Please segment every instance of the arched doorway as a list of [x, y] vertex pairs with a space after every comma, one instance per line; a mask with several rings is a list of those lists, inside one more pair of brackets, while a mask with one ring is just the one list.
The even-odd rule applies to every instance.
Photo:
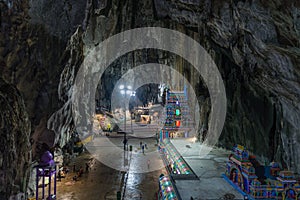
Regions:
[[[241, 187], [243, 186], [243, 182], [242, 184], [243, 179], [242, 175], [238, 169], [236, 168], [232, 168], [230, 174], [230, 180], [234, 183], [240, 186]], [[243, 187], [242, 189], [244, 189]]]
[[232, 168], [230, 172], [230, 180], [235, 183], [237, 182], [237, 175], [238, 173], [236, 168]]
[[285, 193], [285, 200], [295, 200], [296, 198], [296, 193], [293, 189], [289, 188], [291, 189], [287, 189]]

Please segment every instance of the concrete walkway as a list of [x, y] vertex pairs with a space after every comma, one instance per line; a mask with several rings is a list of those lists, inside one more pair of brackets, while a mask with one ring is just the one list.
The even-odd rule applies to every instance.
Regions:
[[[157, 151], [156, 141], [154, 138], [142, 139], [143, 143], [147, 143], [147, 148], [143, 154], [140, 148], [139, 149], [141, 139], [129, 138], [128, 143], [133, 146], [133, 151], [123, 151], [123, 136], [117, 137], [109, 138], [109, 142], [102, 137], [94, 138], [93, 142], [87, 147], [90, 151], [84, 152], [72, 161], [69, 166], [70, 173], [57, 184], [57, 199], [64, 200], [113, 200], [117, 199], [117, 192], [120, 191], [122, 195], [122, 200], [156, 200], [156, 194], [158, 191], [158, 178], [161, 173], [167, 174], [163, 167], [153, 171], [153, 169], [157, 169], [157, 166], [163, 166], [162, 162]], [[92, 163], [90, 171], [84, 173], [76, 182], [71, 179], [77, 174], [72, 170], [74, 163], [77, 171], [82, 166], [85, 170], [85, 163]], [[148, 163], [148, 159], [152, 156], [153, 160]], [[105, 157], [106, 164], [102, 162]], [[119, 169], [113, 169], [115, 165]]]
[[[110, 138], [108, 142], [104, 137], [94, 138], [93, 142], [88, 145], [89, 152], [85, 152], [73, 160], [70, 164], [70, 172], [58, 185], [57, 197], [61, 200], [85, 200], [83, 199], [95, 200], [116, 199], [118, 190], [120, 191], [124, 200], [136, 200], [140, 199], [147, 200], [156, 200], [155, 196], [158, 189], [158, 178], [160, 174], [167, 174], [157, 149], [155, 138], [145, 138], [141, 139], [135, 138], [129, 138], [128, 143], [133, 146], [132, 152], [128, 151], [123, 152], [123, 136]], [[176, 180], [176, 186], [183, 200], [198, 199], [230, 199], [231, 196], [235, 199], [243, 199], [243, 196], [239, 193], [220, 176], [225, 170], [225, 163], [230, 152], [222, 149], [214, 149], [205, 157], [201, 158], [198, 151], [202, 146], [198, 143], [193, 143], [191, 139], [173, 139], [171, 141], [199, 178], [199, 180]], [[81, 165], [84, 169], [86, 161], [92, 163], [90, 171], [84, 174], [75, 183], [71, 178], [76, 174], [71, 171], [74, 163], [78, 170]], [[148, 149], [145, 149], [144, 155], [140, 148], [140, 141], [147, 144]]]
[[176, 186], [178, 191], [180, 195], [183, 200], [190, 200], [192, 196], [194, 200], [207, 199], [243, 199], [243, 196], [239, 193], [220, 176], [225, 172], [226, 163], [228, 156], [231, 153], [227, 150], [214, 148], [207, 156], [203, 157], [199, 156], [199, 149], [204, 147], [199, 142], [195, 143], [190, 139], [172, 139], [171, 142], [180, 153], [199, 178], [199, 180], [176, 180]]

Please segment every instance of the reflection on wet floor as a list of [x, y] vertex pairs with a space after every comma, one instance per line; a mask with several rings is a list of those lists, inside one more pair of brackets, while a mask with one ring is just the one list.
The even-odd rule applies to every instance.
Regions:
[[[84, 152], [72, 161], [69, 165], [70, 172], [59, 182], [57, 182], [57, 199], [64, 200], [100, 200], [117, 199], [117, 192], [121, 192], [122, 195], [125, 194], [123, 199], [128, 200], [140, 199], [147, 200], [156, 199], [155, 195], [158, 190], [158, 178], [161, 173], [165, 173], [163, 169], [147, 173], [135, 173], [134, 170], [139, 164], [136, 160], [129, 157], [126, 164], [130, 166], [133, 159], [134, 163], [133, 167], [129, 167], [126, 171], [119, 171], [111, 168], [94, 159], [88, 172], [84, 172], [82, 176], [76, 181], [72, 179], [77, 173], [72, 171], [74, 163], [77, 171], [82, 166], [85, 170], [85, 163], [91, 163], [93, 157], [89, 152]], [[155, 141], [154, 141], [150, 142], [154, 145]], [[143, 166], [147, 168], [147, 164]]]
[[156, 192], [158, 192], [158, 178], [161, 173], [166, 173], [162, 171], [157, 171], [155, 172], [145, 174], [131, 173], [129, 173], [129, 174], [127, 182], [127, 186], [125, 195], [125, 199], [151, 199], [155, 200], [156, 198]]

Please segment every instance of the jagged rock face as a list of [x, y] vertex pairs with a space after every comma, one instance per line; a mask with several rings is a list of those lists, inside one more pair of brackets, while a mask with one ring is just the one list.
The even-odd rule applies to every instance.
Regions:
[[[42, 26], [34, 25], [29, 24], [28, 5], [27, 1], [20, 2], [13, 2], [10, 8], [5, 3], [1, 3], [1, 34], [0, 41], [1, 49], [0, 53], [1, 71], [1, 76], [8, 82], [14, 84], [23, 95], [28, 113], [33, 126], [38, 125], [41, 119], [46, 116], [47, 117], [58, 104], [56, 94], [57, 96], [57, 77], [59, 73], [59, 69], [58, 62], [61, 55], [60, 49], [65, 49], [63, 42], [52, 36], [49, 36]], [[50, 51], [50, 49], [55, 49], [55, 51]]]
[[155, 7], [159, 18], [163, 19], [168, 18], [179, 23], [184, 23], [188, 29], [197, 30], [200, 42], [213, 57], [221, 72], [225, 83], [228, 103], [228, 109], [226, 121], [220, 142], [224, 146], [229, 147], [236, 143], [241, 143], [255, 153], [264, 157], [267, 161], [276, 160], [283, 161], [284, 166], [299, 172], [300, 168], [299, 161], [299, 128], [300, 111], [299, 102], [300, 86], [299, 82], [300, 32], [299, 20], [300, 16], [299, 2], [295, 1], [247, 1], [174, 1], [164, 0], [155, 2]]
[[[138, 1], [118, 0], [44, 1], [31, 0], [30, 4], [26, 1], [1, 1], [0, 63], [0, 76], [7, 82], [16, 86], [24, 98], [25, 105], [32, 125], [32, 137], [36, 140], [44, 138], [44, 132], [46, 124], [48, 118], [48, 127], [56, 133], [51, 142], [63, 146], [67, 141], [74, 126], [71, 108], [72, 87], [78, 70], [88, 50], [113, 34], [132, 28], [150, 26], [158, 26], [180, 31], [197, 40], [211, 55], [219, 68], [225, 84], [228, 104], [226, 122], [219, 144], [230, 148], [235, 143], [241, 143], [255, 153], [269, 160], [284, 161], [286, 166], [300, 172], [299, 122], [300, 118], [299, 96], [300, 20], [299, 0], [290, 1], [278, 0], [267, 1], [251, 0], [224, 1], [212, 0], [150, 0]], [[210, 108], [209, 95], [198, 74], [183, 59], [169, 53], [158, 51], [136, 51], [120, 58], [107, 69], [99, 84], [101, 92], [97, 95], [100, 105], [109, 106], [109, 92], [118, 79], [128, 70], [143, 63], [156, 62], [176, 67], [194, 87], [200, 103], [200, 126], [205, 127], [208, 123]], [[173, 79], [169, 73], [165, 71], [166, 79]], [[68, 43], [67, 39], [77, 30]], [[77, 24], [83, 24], [82, 28], [77, 28]], [[28, 11], [32, 18], [29, 20]]]
[[[16, 86], [23, 96], [28, 114], [31, 122], [32, 130], [31, 136], [35, 142], [33, 154], [34, 158], [38, 160], [39, 151], [39, 147], [44, 141], [39, 141], [39, 138], [43, 138], [44, 131], [39, 130], [47, 128], [47, 120], [60, 106], [57, 89], [61, 73], [67, 59], [65, 61], [63, 54], [67, 44], [68, 38], [75, 29], [78, 21], [83, 21], [84, 16], [77, 14], [80, 6], [85, 10], [85, 2], [83, 6], [79, 1], [76, 8], [76, 5], [68, 10], [68, 16], [63, 12], [65, 8], [64, 6], [61, 11], [57, 9], [56, 5], [49, 5], [51, 9], [45, 5], [48, 2], [30, 1], [19, 1], [17, 2], [6, 1], [0, 2], [1, 12], [0, 51], [0, 61], [1, 65], [0, 72], [0, 76], [7, 82]], [[65, 19], [74, 15], [77, 16], [67, 25], [60, 31], [48, 28], [54, 27], [60, 29], [63, 25], [57, 26], [61, 16]], [[55, 9], [54, 15], [49, 14]], [[58, 11], [61, 15], [55, 15]], [[58, 5], [63, 2], [59, 1]]]
[[[1, 90], [1, 99], [9, 98], [10, 102], [4, 102], [1, 112], [2, 122], [1, 127], [1, 142], [10, 144], [9, 148], [3, 146], [5, 154], [1, 154], [1, 168], [0, 199], [7, 199], [10, 195], [19, 191], [26, 192], [25, 189], [28, 183], [28, 177], [30, 173], [31, 163], [27, 154], [32, 150], [33, 158], [36, 160], [45, 148], [50, 148], [54, 145], [55, 135], [52, 131], [47, 130], [47, 120], [52, 113], [58, 109], [59, 105], [58, 93], [57, 91], [60, 75], [64, 65], [64, 60], [61, 60], [63, 51], [64, 51], [69, 38], [52, 32], [42, 23], [38, 24], [39, 20], [34, 17], [41, 15], [37, 12], [43, 12], [48, 9], [44, 6], [44, 10], [30, 10], [31, 17], [29, 14], [29, 3], [26, 1], [0, 1], [0, 68]], [[24, 99], [24, 104], [20, 105], [21, 100], [20, 93]], [[69, 34], [77, 28], [75, 27], [67, 33]], [[10, 105], [12, 110], [5, 111]], [[32, 146], [27, 146], [30, 139]], [[2, 79], [8, 84], [2, 84]], [[17, 88], [15, 90], [11, 85]]]
[[2, 145], [0, 147], [0, 199], [4, 200], [19, 193], [26, 193], [27, 186], [29, 175], [30, 175], [29, 170], [31, 163], [31, 147], [29, 140], [31, 131], [30, 128], [30, 123], [23, 99], [19, 91], [13, 86], [5, 82], [0, 77], [0, 141]]
[[64, 58], [66, 59], [66, 64], [64, 69], [60, 77], [59, 87], [58, 89], [59, 99], [64, 102], [63, 106], [50, 117], [48, 121], [48, 127], [56, 133], [55, 139], [55, 143], [60, 145], [62, 147], [67, 143], [71, 136], [74, 131], [74, 126], [72, 112], [72, 99], [73, 85], [75, 80], [76, 74], [83, 60], [83, 47], [82, 34], [82, 30], [80, 27], [74, 34], [71, 38], [66, 50], [64, 54]]
[[[300, 88], [299, 81], [299, 58], [300, 54], [299, 47], [300, 29], [299, 22], [300, 14], [299, 3], [293, 0], [288, 3], [281, 1], [233, 1], [174, 1], [164, 0], [162, 1], [147, 1], [139, 2], [123, 1], [119, 2], [113, 1], [107, 3], [105, 8], [100, 10], [89, 7], [90, 17], [84, 39], [86, 49], [97, 44], [111, 35], [131, 28], [147, 26], [160, 26], [185, 32], [201, 43], [214, 59], [224, 79], [228, 101], [228, 108], [226, 123], [220, 141], [220, 145], [230, 148], [234, 143], [240, 143], [244, 145], [251, 151], [263, 157], [268, 161], [275, 160], [282, 161], [284, 166], [299, 171], [299, 123], [300, 112], [299, 101]], [[122, 58], [115, 64], [120, 67], [112, 67], [106, 76], [120, 76], [125, 71], [139, 63], [147, 62], [147, 60], [140, 57], [141, 53], [132, 53]], [[210, 103], [207, 102], [207, 92], [197, 91], [202, 108], [200, 120], [201, 127], [207, 122]], [[149, 58], [161, 63], [167, 63], [174, 66], [178, 60], [173, 56], [164, 57], [162, 51]], [[192, 79], [191, 83], [194, 87], [200, 83], [199, 78]], [[113, 83], [104, 81], [101, 85], [110, 85]], [[103, 100], [108, 97], [104, 94]]]
[[39, 24], [43, 25], [49, 34], [57, 37], [65, 41], [68, 41], [71, 35], [74, 33], [78, 26], [83, 24], [85, 13], [84, 11], [88, 0], [71, 0], [63, 1], [57, 0], [53, 1], [41, 0], [29, 0], [30, 9], [29, 14], [31, 18], [31, 23], [35, 24]]

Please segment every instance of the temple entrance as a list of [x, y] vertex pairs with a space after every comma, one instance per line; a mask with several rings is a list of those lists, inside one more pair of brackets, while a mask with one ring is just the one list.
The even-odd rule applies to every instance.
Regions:
[[231, 170], [230, 176], [230, 180], [234, 183], [240, 186], [244, 185], [242, 183], [242, 176], [238, 169], [234, 168]]
[[296, 192], [292, 189], [288, 189], [285, 194], [286, 199], [285, 197], [285, 199], [288, 200], [296, 199]]

